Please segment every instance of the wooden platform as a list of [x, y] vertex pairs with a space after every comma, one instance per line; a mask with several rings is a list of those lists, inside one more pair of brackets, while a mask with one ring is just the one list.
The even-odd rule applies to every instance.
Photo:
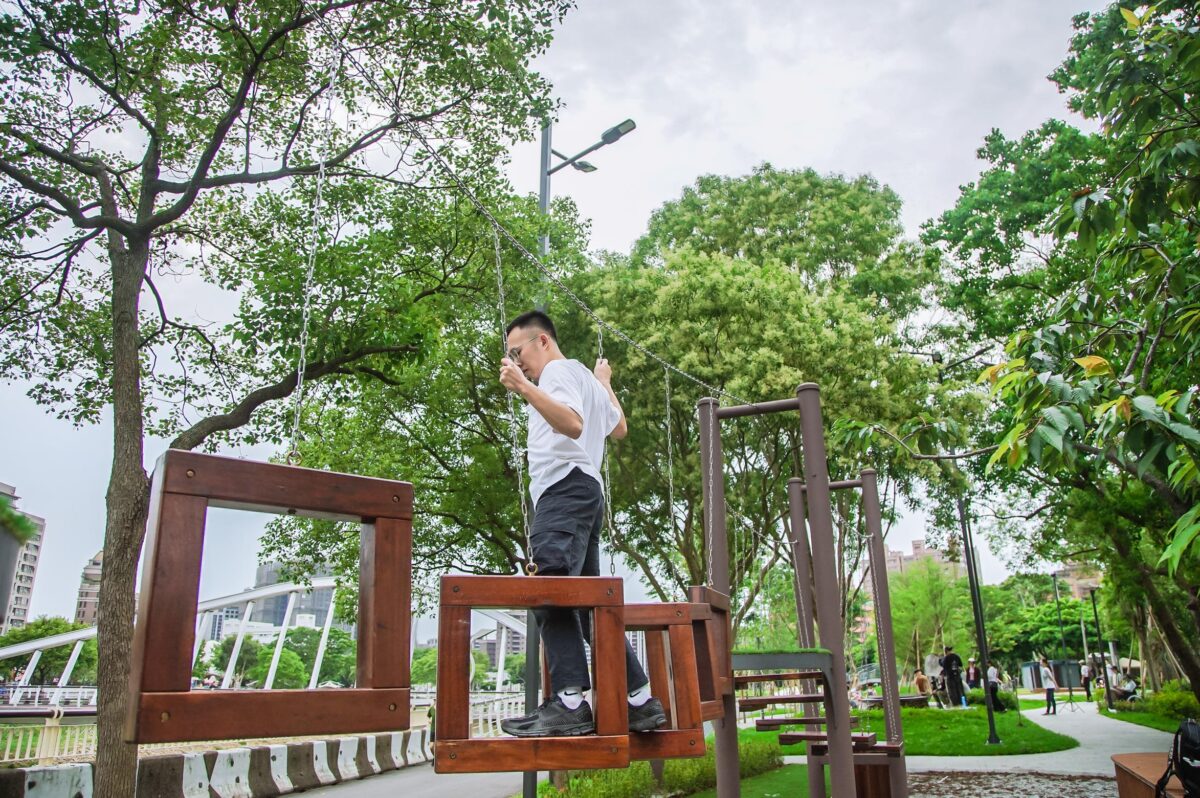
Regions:
[[819, 670], [808, 670], [806, 671], [794, 671], [773, 673], [751, 674], [735, 674], [734, 679], [735, 686], [739, 687], [756, 683], [803, 680], [808, 679], [819, 679], [823, 677], [823, 672]]
[[[1164, 752], [1134, 753], [1116, 754], [1111, 757], [1114, 765], [1119, 798], [1154, 798], [1156, 784], [1166, 770], [1168, 762], [1168, 754]], [[1167, 795], [1171, 798], [1183, 798], [1184, 793], [1178, 777], [1172, 777], [1167, 786]]]
[[764, 696], [740, 698], [738, 704], [740, 711], [748, 711], [781, 704], [820, 703], [825, 702], [825, 695], [821, 693], [797, 693], [795, 694], [782, 694], [771, 696]]

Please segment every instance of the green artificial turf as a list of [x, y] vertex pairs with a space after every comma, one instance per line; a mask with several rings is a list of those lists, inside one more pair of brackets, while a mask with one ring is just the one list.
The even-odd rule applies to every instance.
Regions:
[[1100, 709], [1100, 715], [1122, 721], [1167, 732], [1173, 734], [1178, 730], [1181, 719], [1145, 711], [1134, 711], [1110, 712], [1103, 705]]
[[[980, 706], [961, 710], [901, 709], [906, 754], [910, 755], [963, 756], [979, 756], [1038, 753], [1066, 750], [1077, 747], [1079, 743], [1073, 738], [1050, 731], [1012, 711], [994, 714], [1001, 745], [987, 745], [988, 727], [986, 710]], [[885, 725], [881, 709], [855, 713], [860, 717], [859, 731], [872, 731], [883, 737]]]
[[[786, 766], [754, 777], [742, 780], [740, 784], [740, 795], [744, 798], [779, 798], [784, 795], [793, 798], [808, 798], [808, 786], [807, 765], [784, 765]], [[716, 798], [715, 788], [694, 794], [689, 798]], [[827, 795], [830, 788], [829, 774], [827, 770], [826, 777]]]

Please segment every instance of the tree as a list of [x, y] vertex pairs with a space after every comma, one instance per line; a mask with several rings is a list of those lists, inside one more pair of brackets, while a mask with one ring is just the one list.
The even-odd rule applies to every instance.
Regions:
[[[1194, 288], [1200, 273], [1196, 250], [1200, 103], [1190, 88], [1200, 78], [1195, 4], [1162, 2], [1137, 14], [1117, 6], [1078, 17], [1070, 55], [1052, 77], [1077, 111], [1101, 123], [1101, 132], [1089, 137], [1056, 122], [1011, 143], [994, 133], [983, 150], [995, 166], [964, 192], [955, 210], [927, 230], [927, 241], [944, 245], [956, 256], [958, 308], [966, 319], [962, 327], [981, 337], [1002, 335], [1006, 323], [1017, 326], [1000, 359], [980, 376], [995, 401], [990, 423], [980, 427], [979, 441], [990, 443], [990, 477], [1007, 488], [1010, 504], [996, 513], [1002, 532], [1040, 554], [1101, 563], [1129, 595], [1143, 595], [1157, 629], [1195, 689], [1200, 690], [1200, 561], [1189, 548], [1200, 533], [1200, 473], [1195, 468], [1200, 432], [1193, 395], [1197, 383]], [[1089, 529], [1077, 529], [1083, 516], [1091, 520]], [[1028, 502], [1033, 511], [1012, 509]]]
[[[559, 0], [420, 7], [394, 2], [307, 3], [288, 0], [240, 5], [32, 0], [4, 13], [0, 31], [0, 94], [10, 112], [0, 130], [0, 193], [5, 272], [0, 288], [0, 375], [31, 380], [33, 397], [79, 423], [95, 421], [106, 406], [113, 412], [114, 456], [108, 494], [99, 637], [101, 656], [96, 795], [107, 798], [132, 794], [137, 751], [122, 740], [135, 569], [146, 519], [149, 480], [143, 469], [143, 441], [148, 419], [179, 448], [193, 448], [247, 424], [259, 407], [293, 391], [300, 286], [294, 253], [307, 217], [312, 177], [323, 172], [342, 183], [346, 205], [382, 186], [399, 193], [425, 186], [430, 155], [420, 143], [427, 135], [471, 178], [484, 184], [503, 142], [526, 131], [528, 117], [547, 113], [546, 84], [526, 67], [544, 47], [567, 5]], [[307, 366], [306, 379], [365, 377], [417, 352], [428, 329], [383, 300], [365, 304], [356, 292], [316, 291], [332, 305], [314, 314], [332, 325]], [[207, 326], [171, 314], [154, 277], [167, 273], [207, 279], [245, 294], [236, 324]], [[244, 275], [257, 274], [262, 295], [248, 296], [253, 280], [219, 272], [206, 257], [230, 265], [244, 208], [272, 203], [260, 189], [275, 183], [293, 186], [292, 203], [252, 262], [237, 261]], [[320, 110], [332, 91], [345, 124], [329, 125]], [[366, 211], [341, 218], [358, 232], [377, 215]], [[332, 311], [338, 300], [356, 308], [352, 318]], [[418, 293], [394, 299], [406, 309]], [[279, 440], [279, 428], [258, 434]], [[325, 245], [335, 234], [319, 230]]]
[[235, 643], [237, 639], [237, 635], [227, 635], [215, 646], [203, 660], [205, 673], [211, 672], [224, 674], [232, 670], [231, 684], [235, 686], [241, 685], [248, 677], [249, 673], [258, 663], [260, 653], [265, 647], [252, 637], [243, 637], [236, 662], [231, 662]]
[[955, 578], [950, 571], [932, 559], [922, 559], [903, 572], [889, 574], [893, 632], [899, 666], [905, 671], [917, 667], [923, 668], [926, 654], [941, 654], [944, 646], [949, 645], [963, 652], [973, 647], [974, 638], [966, 578]]
[[[307, 687], [309, 680], [309, 670], [296, 652], [286, 647], [280, 653], [275, 676], [272, 685], [273, 689], [298, 689]], [[258, 686], [264, 686], [274, 654], [274, 647], [270, 644], [259, 647], [254, 664], [246, 673], [246, 680]]]
[[411, 684], [416, 685], [435, 685], [437, 680], [437, 647], [415, 647], [413, 654], [411, 668]]
[[[88, 624], [77, 624], [61, 617], [41, 616], [20, 627], [12, 629], [0, 637], [0, 648], [81, 629], [88, 628]], [[50, 684], [62, 674], [73, 650], [74, 644], [67, 644], [55, 648], [44, 650], [36, 665], [29, 681], [30, 684]], [[69, 682], [79, 684], [89, 683], [89, 676], [94, 678], [97, 655], [95, 640], [87, 640], [81, 650]], [[16, 657], [5, 661], [5, 670], [17, 673], [25, 670], [33, 654]]]
[[[354, 686], [357, 675], [357, 647], [356, 642], [349, 633], [335, 627], [330, 627], [318, 680], [318, 684], [333, 680], [345, 687]], [[295, 653], [308, 672], [314, 667], [322, 633], [320, 629], [301, 627], [295, 627], [288, 630], [284, 643], [285, 649]]]

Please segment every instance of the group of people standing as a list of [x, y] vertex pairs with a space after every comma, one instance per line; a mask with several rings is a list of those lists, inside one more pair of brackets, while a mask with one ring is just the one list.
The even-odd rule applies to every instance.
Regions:
[[939, 707], [963, 707], [967, 705], [966, 690], [971, 689], [981, 689], [985, 686], [991, 695], [993, 707], [998, 711], [1005, 711], [998, 694], [1001, 682], [1001, 674], [995, 664], [989, 664], [985, 672], [976, 662], [975, 657], [969, 657], [965, 670], [961, 656], [955, 652], [953, 646], [945, 646], [943, 654], [938, 660], [941, 674], [930, 677], [920, 668], [914, 670], [914, 683], [918, 693], [934, 698]]

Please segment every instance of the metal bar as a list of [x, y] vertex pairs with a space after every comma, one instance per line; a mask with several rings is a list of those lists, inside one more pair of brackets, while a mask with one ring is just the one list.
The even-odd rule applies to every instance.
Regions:
[[548, 174], [552, 175], [562, 169], [572, 165], [585, 156], [604, 146], [605, 142], [601, 141], [594, 144], [577, 154], [569, 158], [560, 155], [558, 156], [566, 159], [564, 161], [547, 170]]
[[256, 603], [250, 599], [244, 606], [241, 620], [231, 655], [222, 678], [221, 689], [228, 689], [231, 685], [236, 666], [246, 629], [246, 625]]
[[313, 689], [317, 686], [320, 672], [327, 646], [328, 638], [334, 616], [337, 588], [331, 590], [330, 601], [315, 658], [314, 666], [308, 685], [309, 689]]
[[[1104, 656], [1104, 643], [1099, 620], [1095, 595], [1096, 591], [1093, 587], [1090, 593], [1097, 639], [1097, 647], [1100, 653], [1100, 667], [1103, 672], [1107, 707], [1112, 711], [1113, 709], [1113, 700], [1110, 685], [1109, 670], [1105, 667]], [[1095, 677], [1093, 674], [1093, 682]]]
[[506, 650], [507, 642], [506, 635], [508, 630], [504, 625], [498, 623], [496, 632], [497, 636], [497, 660], [495, 690], [498, 692], [502, 689], [506, 677], [505, 668]]
[[50, 703], [53, 707], [58, 705], [63, 689], [68, 683], [81, 651], [86, 642], [80, 639], [74, 646], [62, 673], [59, 678], [58, 684], [51, 699]]
[[197, 631], [194, 643], [192, 659], [192, 664], [194, 668], [205, 640], [211, 635], [211, 629], [213, 617], [213, 612], [203, 612], [197, 624]]
[[35, 669], [39, 662], [43, 651], [40, 649], [33, 652], [30, 660], [24, 669], [16, 687], [15, 687], [9, 700], [10, 705], [18, 705], [23, 691], [22, 688], [27, 686]]
[[[548, 120], [542, 128], [539, 179], [539, 211], [544, 215], [548, 213], [551, 186], [550, 174], [552, 129], [551, 124]], [[539, 238], [539, 253], [543, 258], [547, 256], [549, 251], [549, 240], [548, 233], [543, 233]]]
[[[730, 583], [723, 459], [719, 422], [719, 407], [717, 398], [708, 397], [698, 401], [703, 498], [706, 521], [704, 527], [708, 541], [708, 579], [712, 589], [731, 596]], [[732, 691], [719, 697], [723, 701], [724, 717], [714, 722], [717, 781], [717, 794], [719, 798], [740, 798], [740, 770], [736, 720], [737, 716], [735, 695]], [[712, 657], [725, 656], [724, 652], [712, 652]]]
[[288, 628], [290, 624], [292, 613], [296, 602], [297, 592], [293, 592], [288, 595], [288, 600], [278, 639], [276, 643], [268, 673], [264, 683], [263, 689], [271, 689], [276, 675], [279, 661], [283, 649]]
[[[987, 642], [984, 618], [984, 613], [972, 537], [967, 519], [965, 501], [961, 493], [957, 498], [957, 506], [964, 544], [964, 553], [968, 574], [968, 585], [971, 593], [973, 614], [978, 648], [986, 680], [987, 669], [990, 665], [990, 654]], [[1001, 744], [996, 729], [990, 687], [985, 686], [984, 699], [989, 728], [988, 745]]]
[[[788, 498], [791, 535], [790, 540], [794, 569], [794, 593], [797, 612], [797, 641], [800, 649], [816, 647], [816, 638], [814, 628], [814, 605], [811, 552], [808, 535], [803, 490], [803, 480], [793, 477], [788, 483]], [[812, 680], [803, 680], [800, 684], [800, 693], [810, 694], [816, 692], [816, 683]], [[819, 712], [817, 704], [804, 704], [802, 708], [802, 715], [815, 715]], [[810, 756], [809, 767], [813, 766]]]
[[834, 794], [840, 798], [856, 794], [848, 692], [843, 684], [846, 672], [838, 577], [826, 453], [819, 387], [813, 383], [804, 383], [797, 388], [797, 402], [801, 423], [803, 463], [812, 552], [814, 585], [817, 598], [816, 617], [821, 644], [831, 652], [831, 670], [833, 677], [827, 687], [827, 731], [831, 781]]
[[[902, 723], [898, 690], [898, 683], [889, 588], [876, 473], [872, 468], [862, 471], [862, 500], [866, 529], [869, 536], [868, 547], [869, 567], [872, 579], [872, 597], [874, 602], [878, 660], [881, 666], [881, 677], [888, 743], [899, 743], [903, 741]], [[888, 765], [891, 798], [908, 798], [906, 759], [901, 756], [890, 759]]]
[[720, 408], [716, 409], [716, 419], [721, 419], [768, 414], [772, 413], [797, 410], [798, 406], [798, 399], [784, 399]]
[[[856, 480], [849, 480], [831, 481], [828, 486], [830, 490], [836, 490], [858, 488], [862, 487], [864, 483], [861, 478]], [[800, 491], [806, 490], [805, 485], [800, 481]]]

